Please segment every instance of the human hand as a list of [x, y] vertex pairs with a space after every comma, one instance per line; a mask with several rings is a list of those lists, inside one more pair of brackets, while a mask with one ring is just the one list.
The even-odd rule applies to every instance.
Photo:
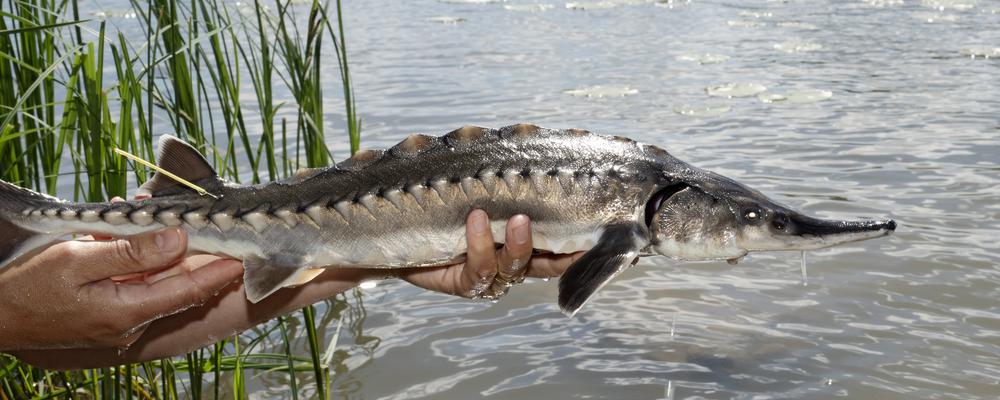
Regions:
[[[350, 268], [330, 268], [306, 285], [282, 289], [256, 304], [246, 301], [242, 284], [229, 286], [205, 304], [152, 322], [143, 335], [124, 352], [113, 348], [28, 351], [16, 353], [18, 357], [29, 363], [51, 369], [78, 369], [137, 362], [176, 355], [199, 348], [257, 325], [275, 317], [314, 303], [355, 286], [362, 281], [384, 276], [384, 270]], [[527, 276], [544, 278], [558, 276], [583, 253], [564, 255], [533, 255], [528, 217], [517, 216], [508, 221], [506, 246], [498, 251], [490, 231], [486, 214], [480, 211], [475, 211], [468, 216], [466, 233], [469, 246], [468, 256], [465, 263], [441, 267], [408, 269], [400, 272], [402, 278], [421, 287], [446, 293], [469, 295], [480, 279], [498, 274], [512, 278], [521, 270]], [[202, 255], [190, 257], [179, 267], [171, 270], [183, 270], [188, 267], [198, 270], [201, 265], [208, 266], [221, 262], [238, 263], [232, 260], [222, 260], [212, 256]], [[513, 260], [521, 260], [519, 264], [527, 269], [514, 268]]]
[[[205, 302], [216, 293], [240, 277], [243, 268], [238, 264], [220, 262], [207, 268], [186, 268], [182, 259], [187, 247], [187, 238], [180, 230], [173, 228], [157, 232], [108, 241], [76, 240], [55, 244], [23, 261], [0, 270], [0, 291], [5, 298], [0, 310], [0, 350], [11, 351], [15, 350], [96, 347], [121, 349], [127, 347], [140, 337], [150, 321]], [[177, 266], [176, 273], [161, 274], [154, 273], [170, 266]], [[121, 282], [111, 278], [130, 275], [135, 277]]]
[[474, 210], [467, 216], [466, 237], [468, 245], [466, 262], [440, 267], [424, 267], [401, 269], [396, 272], [397, 276], [419, 287], [448, 294], [456, 295], [468, 298], [482, 298], [495, 299], [504, 295], [512, 284], [519, 283], [525, 276], [543, 278], [558, 277], [574, 262], [582, 256], [582, 252], [571, 254], [549, 254], [533, 255], [533, 248], [529, 218], [524, 215], [516, 215], [507, 221], [504, 246], [498, 250], [493, 239], [488, 216], [483, 210]]

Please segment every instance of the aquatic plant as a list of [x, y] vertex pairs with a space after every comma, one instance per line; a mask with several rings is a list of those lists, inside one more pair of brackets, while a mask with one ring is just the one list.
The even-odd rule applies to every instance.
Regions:
[[[74, 200], [99, 201], [126, 194], [126, 190], [147, 179], [149, 171], [112, 152], [116, 147], [147, 159], [154, 158], [153, 134], [172, 133], [188, 140], [211, 159], [220, 173], [231, 180], [256, 182], [288, 176], [298, 168], [324, 166], [333, 160], [327, 142], [329, 126], [324, 120], [321, 62], [324, 41], [329, 40], [338, 63], [347, 120], [343, 129], [352, 153], [359, 148], [361, 123], [356, 111], [348, 64], [341, 3], [283, 0], [236, 5], [216, 0], [147, 0], [133, 0], [128, 12], [82, 15], [76, 1], [29, 1], [0, 2], [0, 179], [51, 194], [69, 195], [65, 180], [70, 180]], [[31, 398], [216, 398], [227, 395], [245, 399], [250, 370], [285, 376], [293, 399], [305, 392], [328, 398], [331, 368], [346, 356], [336, 351], [341, 324], [360, 339], [364, 312], [359, 302], [346, 303], [349, 293], [327, 301], [322, 313], [311, 305], [295, 315], [275, 319], [248, 332], [176, 358], [101, 369], [62, 372], [38, 369], [0, 354], [0, 400]], [[241, 97], [246, 80], [252, 86], [255, 102]], [[275, 86], [294, 100], [294, 105], [277, 100]], [[115, 15], [128, 18], [135, 26], [119, 28]], [[324, 337], [326, 325], [338, 324], [333, 338]], [[295, 107], [294, 117], [281, 117], [282, 107]], [[305, 335], [304, 350], [294, 346]]]

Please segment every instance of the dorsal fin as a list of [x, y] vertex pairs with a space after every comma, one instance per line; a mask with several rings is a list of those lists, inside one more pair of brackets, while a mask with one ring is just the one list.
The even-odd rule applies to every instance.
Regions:
[[[216, 189], [221, 187], [224, 183], [206, 159], [193, 147], [187, 143], [171, 135], [162, 135], [159, 141], [159, 148], [157, 166], [203, 188], [211, 193]], [[139, 189], [139, 194], [148, 194], [154, 197], [183, 193], [193, 192], [193, 190], [169, 177], [155, 172], [151, 179], [144, 183]]]

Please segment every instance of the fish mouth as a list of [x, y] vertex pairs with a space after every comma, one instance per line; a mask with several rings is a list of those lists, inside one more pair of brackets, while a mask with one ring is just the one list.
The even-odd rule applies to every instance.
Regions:
[[870, 239], [889, 235], [893, 233], [898, 225], [891, 219], [828, 220], [800, 215], [793, 215], [790, 219], [793, 232], [788, 232], [807, 240], [813, 245], [808, 248], [823, 248], [845, 243]]

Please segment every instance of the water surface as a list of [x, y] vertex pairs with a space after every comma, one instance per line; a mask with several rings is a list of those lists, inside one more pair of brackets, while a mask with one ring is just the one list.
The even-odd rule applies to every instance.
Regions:
[[[441, 134], [467, 124], [496, 127], [521, 122], [623, 135], [665, 147], [679, 158], [739, 180], [787, 204], [824, 217], [890, 216], [901, 226], [894, 237], [808, 253], [809, 285], [801, 285], [798, 254], [753, 254], [736, 267], [723, 263], [683, 263], [660, 258], [645, 259], [605, 288], [574, 319], [565, 318], [555, 304], [557, 282], [528, 281], [497, 304], [472, 302], [389, 282], [364, 291], [363, 331], [340, 331], [341, 367], [334, 381], [336, 397], [372, 399], [567, 398], [664, 398], [669, 384], [674, 398], [769, 398], [990, 399], [1000, 397], [1000, 243], [1000, 49], [1000, 3], [993, 1], [787, 1], [614, 1], [571, 4], [563, 2], [359, 1], [346, 4], [349, 49], [364, 128], [364, 146], [389, 147], [409, 133]], [[336, 62], [325, 63], [335, 153], [345, 156]], [[259, 397], [283, 394], [287, 387], [263, 374], [256, 383]], [[740, 96], [715, 93], [717, 87], [729, 87]]]

